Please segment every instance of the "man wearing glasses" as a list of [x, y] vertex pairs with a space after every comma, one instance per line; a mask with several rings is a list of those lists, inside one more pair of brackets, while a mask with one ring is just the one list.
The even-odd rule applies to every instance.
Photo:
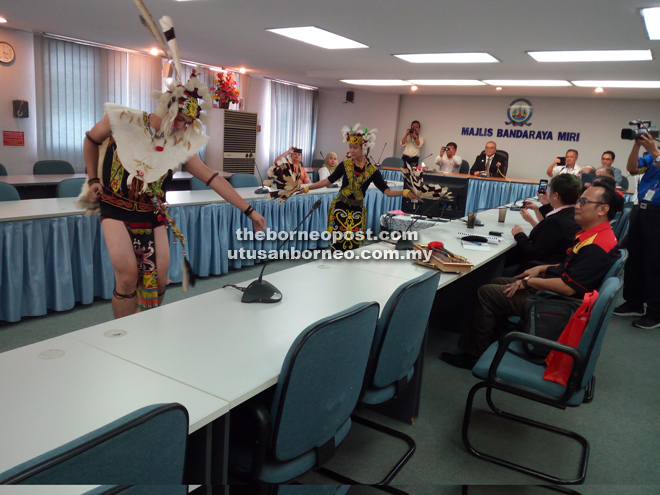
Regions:
[[[634, 316], [641, 317], [631, 322], [634, 326], [645, 329], [652, 329], [660, 327], [660, 260], [656, 253], [660, 240], [660, 167], [660, 151], [651, 136], [647, 134], [635, 140], [627, 164], [627, 170], [633, 175], [644, 173], [637, 190], [639, 203], [638, 210], [632, 214], [628, 239], [629, 258], [625, 267], [623, 296], [625, 303], [615, 309], [614, 314], [621, 316]], [[642, 157], [638, 157], [642, 145], [649, 153]]]
[[563, 263], [534, 267], [513, 278], [500, 277], [479, 288], [475, 305], [458, 343], [458, 347], [464, 352], [458, 354], [442, 353], [440, 359], [455, 367], [471, 369], [486, 349], [501, 337], [506, 325], [507, 318], [511, 316], [522, 316], [525, 309], [525, 302], [529, 295], [539, 290], [549, 290], [562, 295], [580, 298], [599, 287], [608, 271], [619, 257], [616, 238], [609, 223], [623, 207], [623, 198], [610, 186], [598, 184], [587, 189], [575, 205], [575, 220], [583, 229], [576, 234], [573, 247], [569, 251]]

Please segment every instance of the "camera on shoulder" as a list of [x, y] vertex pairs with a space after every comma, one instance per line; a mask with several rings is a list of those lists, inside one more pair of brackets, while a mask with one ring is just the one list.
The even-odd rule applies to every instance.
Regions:
[[643, 135], [647, 134], [656, 139], [660, 137], [660, 132], [656, 126], [652, 126], [652, 122], [649, 120], [634, 120], [629, 122], [629, 125], [636, 127], [634, 128], [625, 128], [621, 130], [621, 139], [628, 140], [635, 140]]

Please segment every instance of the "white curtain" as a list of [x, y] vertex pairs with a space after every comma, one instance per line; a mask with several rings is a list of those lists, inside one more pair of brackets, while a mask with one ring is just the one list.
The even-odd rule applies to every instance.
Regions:
[[315, 147], [318, 105], [318, 91], [304, 89], [294, 86], [271, 81], [271, 119], [269, 164], [273, 163], [274, 159], [293, 146], [303, 149], [303, 165], [311, 166]]
[[79, 173], [85, 170], [82, 149], [84, 135], [103, 115], [103, 103], [107, 101], [126, 104], [126, 92], [127, 70], [126, 53], [57, 40], [41, 36], [34, 36], [37, 106], [37, 146], [39, 159], [57, 159], [69, 161]]
[[156, 109], [156, 100], [150, 99], [151, 90], [160, 88], [162, 83], [161, 59], [157, 58], [58, 40], [42, 36], [35, 36], [35, 68], [37, 96], [36, 108], [37, 116], [37, 146], [39, 159], [57, 159], [69, 161], [77, 172], [84, 172], [85, 168], [82, 150], [85, 134], [103, 115], [105, 102], [117, 103], [150, 112]]

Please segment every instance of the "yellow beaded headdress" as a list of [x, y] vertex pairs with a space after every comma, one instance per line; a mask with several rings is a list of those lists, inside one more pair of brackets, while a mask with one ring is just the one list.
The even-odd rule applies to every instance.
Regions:
[[[182, 71], [177, 42], [171, 17], [163, 16], [159, 21], [163, 34], [161, 34], [142, 0], [134, 0], [141, 13], [140, 18], [142, 22], [152, 34], [168, 59], [172, 61], [173, 73], [173, 79], [165, 93], [157, 90], [152, 91], [151, 96], [159, 100], [155, 114], [162, 118], [161, 130], [165, 136], [169, 135], [179, 112], [194, 119], [192, 124], [186, 132], [202, 133], [202, 125], [198, 125], [197, 119], [203, 124], [208, 123], [208, 116], [200, 111], [211, 109], [211, 97], [207, 86], [198, 79], [199, 67], [193, 71], [187, 83], [182, 83]], [[163, 41], [163, 35], [167, 43]]]
[[344, 143], [361, 145], [364, 153], [368, 153], [369, 149], [373, 147], [375, 141], [377, 129], [367, 129], [369, 128], [362, 129], [359, 123], [354, 126], [344, 126], [341, 131]]

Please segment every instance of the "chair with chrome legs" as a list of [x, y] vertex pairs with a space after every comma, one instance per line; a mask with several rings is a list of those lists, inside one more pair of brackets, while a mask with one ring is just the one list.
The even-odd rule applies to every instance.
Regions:
[[351, 413], [356, 407], [366, 371], [379, 313], [378, 303], [363, 303], [324, 319], [303, 330], [290, 347], [283, 364], [273, 398], [266, 404], [256, 397], [232, 411], [229, 452], [229, 467], [232, 477], [246, 483], [257, 480], [264, 483], [285, 483], [296, 479], [308, 471], [319, 467], [333, 456], [336, 448], [351, 428]]
[[[369, 368], [360, 400], [360, 406], [379, 405], [398, 397], [407, 390], [409, 383], [416, 379], [418, 387], [421, 383], [422, 359], [418, 360], [426, 332], [429, 317], [440, 278], [440, 273], [429, 272], [399, 286], [386, 303], [379, 319], [371, 351], [372, 362]], [[396, 476], [415, 452], [416, 444], [410, 436], [357, 415], [353, 413], [352, 420], [367, 427], [400, 439], [408, 443], [408, 449], [384, 478], [374, 485], [387, 485]], [[323, 468], [319, 471], [340, 481], [352, 484], [356, 482]], [[415, 362], [419, 363], [419, 368], [415, 369]]]
[[[585, 438], [574, 432], [503, 411], [494, 404], [491, 391], [496, 390], [564, 410], [568, 407], [579, 407], [583, 402], [587, 385], [592, 378], [605, 334], [616, 302], [623, 284], [619, 279], [614, 277], [605, 281], [600, 289], [598, 298], [592, 309], [591, 316], [578, 345], [577, 349], [552, 341], [519, 332], [512, 332], [506, 335], [498, 342], [491, 345], [481, 357], [473, 369], [473, 375], [482, 380], [471, 389], [468, 395], [462, 430], [463, 441], [469, 452], [479, 458], [535, 477], [554, 484], [581, 484], [585, 481], [589, 452], [589, 443]], [[571, 479], [564, 479], [529, 468], [479, 451], [473, 447], [468, 437], [474, 395], [482, 388], [486, 388], [486, 399], [491, 410], [501, 417], [572, 438], [582, 445], [578, 477]], [[566, 386], [542, 379], [545, 369], [544, 365], [531, 362], [518, 353], [511, 352], [509, 348], [512, 342], [524, 342], [539, 345], [567, 354], [573, 358], [572, 370]]]

